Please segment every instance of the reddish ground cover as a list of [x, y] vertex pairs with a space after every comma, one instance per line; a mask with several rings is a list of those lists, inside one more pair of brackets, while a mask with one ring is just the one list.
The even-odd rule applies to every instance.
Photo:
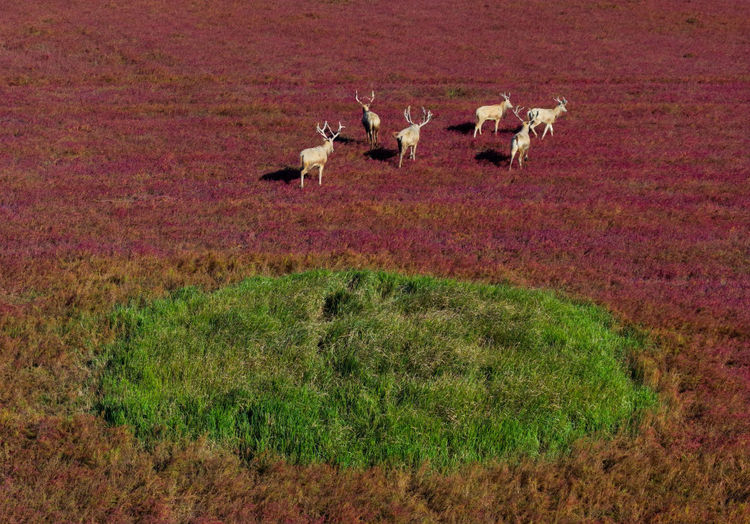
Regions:
[[[750, 225], [746, 115], [750, 98], [750, 5], [733, 2], [525, 2], [520, 4], [428, 2], [197, 2], [27, 2], [5, 7], [0, 23], [0, 372], [0, 512], [12, 518], [193, 520], [255, 518], [300, 520], [453, 519], [697, 520], [747, 517], [750, 492], [750, 261]], [[85, 330], [66, 321], [77, 312], [106, 312], [116, 301], [189, 283], [215, 286], [255, 271], [281, 272], [315, 266], [358, 265], [552, 287], [605, 305], [625, 320], [649, 330], [658, 344], [635, 366], [663, 395], [667, 409], [646, 424], [642, 436], [582, 448], [559, 462], [476, 467], [450, 477], [423, 472], [349, 471], [260, 463], [245, 467], [201, 443], [143, 453], [126, 433], [80, 413], [88, 371], [81, 356]], [[553, 107], [552, 96], [566, 96], [570, 111], [555, 126], [555, 137], [532, 141], [528, 170], [507, 172], [509, 142], [518, 121], [508, 115], [497, 134], [472, 138], [474, 109], [510, 91], [513, 104]], [[315, 175], [301, 191], [296, 168], [299, 150], [321, 143], [314, 126], [325, 119], [347, 125], [318, 187]], [[407, 104], [431, 108], [436, 118], [423, 129], [416, 162], [397, 169], [391, 132], [406, 126], [401, 113]], [[381, 116], [383, 149], [367, 154], [354, 89], [378, 93], [372, 109]]]

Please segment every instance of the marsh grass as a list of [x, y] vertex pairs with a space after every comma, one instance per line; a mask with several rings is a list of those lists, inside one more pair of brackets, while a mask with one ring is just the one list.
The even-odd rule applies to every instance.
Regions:
[[276, 278], [254, 277], [209, 294], [188, 286], [152, 303], [118, 307], [110, 316], [120, 336], [106, 351], [97, 408], [111, 424], [128, 424], [148, 446], [160, 439], [207, 436], [249, 458], [265, 453], [280, 454], [295, 463], [328, 462], [343, 466], [431, 464], [440, 467], [520, 455], [555, 455], [565, 451], [575, 438], [595, 432], [605, 435], [632, 424], [642, 410], [655, 403], [655, 393], [633, 382], [626, 361], [640, 346], [634, 337], [616, 330], [609, 315], [599, 307], [562, 300], [551, 292], [367, 271], [334, 272], [318, 270]]

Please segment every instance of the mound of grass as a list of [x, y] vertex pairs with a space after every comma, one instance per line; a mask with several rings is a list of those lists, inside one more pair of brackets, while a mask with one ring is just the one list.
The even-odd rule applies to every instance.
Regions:
[[554, 454], [566, 449], [573, 440], [592, 431], [606, 434], [631, 423], [643, 408], [655, 402], [654, 393], [632, 382], [625, 361], [626, 353], [638, 349], [637, 341], [613, 330], [611, 317], [598, 307], [564, 301], [549, 292], [366, 271], [314, 271], [277, 278], [256, 277], [209, 294], [187, 287], [151, 304], [121, 307], [112, 314], [122, 336], [106, 351], [107, 362], [102, 375], [98, 408], [112, 424], [131, 424], [137, 436], [151, 444], [157, 439], [208, 436], [248, 457], [263, 452], [280, 453], [293, 462], [325, 461], [341, 465], [418, 464], [427, 460], [440, 467], [519, 454]]

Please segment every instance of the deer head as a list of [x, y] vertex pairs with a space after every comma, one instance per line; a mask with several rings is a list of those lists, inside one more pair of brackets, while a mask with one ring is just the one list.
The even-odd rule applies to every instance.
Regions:
[[519, 114], [523, 108], [522, 106], [518, 106], [513, 109], [513, 114], [520, 120], [524, 127], [528, 126], [533, 125], [533, 123], [536, 118], [538, 112], [530, 111], [527, 115], [527, 120], [524, 120]]
[[[316, 124], [316, 129], [319, 134], [326, 140], [326, 145], [329, 145], [331, 151], [333, 151], [333, 142], [339, 135], [341, 131], [345, 126], [342, 126], [340, 122], [337, 132], [334, 133], [332, 129], [326, 120], [322, 129], [320, 128], [319, 124], [320, 123]], [[327, 129], [331, 134], [330, 138], [327, 133]]]
[[560, 107], [563, 112], [567, 112], [566, 106], [568, 102], [563, 96], [562, 99], [558, 98], [554, 98], [554, 100], [558, 103], [558, 107]]
[[355, 91], [355, 97], [356, 101], [360, 104], [365, 112], [369, 111], [370, 107], [374, 100], [375, 96], [374, 89], [371, 94], [371, 96], [368, 101], [365, 97], [365, 102], [362, 102], [358, 97], [358, 93], [359, 92]]
[[510, 93], [507, 94], [503, 93], [501, 95], [504, 99], [503, 105], [504, 105], [508, 108], [512, 109], [513, 107], [512, 103], [510, 101]]

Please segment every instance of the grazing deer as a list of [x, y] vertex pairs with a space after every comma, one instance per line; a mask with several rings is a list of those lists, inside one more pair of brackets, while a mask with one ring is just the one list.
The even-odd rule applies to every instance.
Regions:
[[407, 148], [411, 147], [410, 157], [413, 161], [416, 157], [416, 150], [420, 137], [420, 129], [430, 121], [433, 115], [431, 112], [422, 107], [423, 116], [421, 123], [416, 124], [412, 121], [410, 113], [410, 105], [404, 112], [405, 119], [410, 125], [410, 126], [398, 132], [394, 132], [393, 135], [397, 140], [399, 149], [399, 169], [402, 164], [402, 159]]
[[503, 117], [506, 111], [514, 107], [510, 101], [510, 93], [506, 95], [503, 92], [504, 101], [497, 105], [480, 106], [476, 111], [475, 114], [477, 122], [476, 123], [474, 133], [474, 137], [476, 137], [478, 131], [481, 136], [483, 123], [488, 120], [495, 122], [495, 134], [497, 134], [499, 122]]
[[364, 104], [358, 97], [358, 92], [355, 90], [355, 100], [361, 105], [363, 110], [362, 123], [364, 126], [370, 148], [377, 147], [379, 130], [380, 128], [380, 119], [378, 115], [370, 110], [370, 107], [375, 97], [374, 91], [373, 89], [371, 98]]
[[542, 140], [549, 129], [552, 137], [554, 134], [552, 125], [561, 114], [567, 112], [566, 106], [568, 102], [564, 97], [562, 99], [554, 98], [554, 99], [558, 104], [554, 109], [532, 108], [529, 112], [533, 111], [537, 113], [535, 121], [531, 129], [535, 136], [538, 136], [534, 128], [540, 124], [544, 123], [546, 126], [542, 136]]
[[509, 165], [509, 170], [511, 169], [513, 160], [516, 154], [519, 153], [519, 168], [523, 168], [524, 160], [528, 160], [528, 152], [530, 145], [530, 140], [529, 131], [530, 127], [534, 125], [537, 114], [534, 110], [530, 110], [527, 115], [527, 120], [525, 120], [519, 116], [519, 112], [522, 108], [518, 107], [512, 111], [518, 119], [522, 122], [522, 129], [514, 135], [511, 141], [511, 157]]
[[[304, 187], [304, 177], [313, 167], [319, 167], [319, 185], [322, 185], [322, 175], [325, 163], [327, 162], [328, 156], [334, 151], [333, 143], [336, 138], [344, 127], [339, 121], [339, 129], [335, 134], [329, 126], [327, 120], [322, 129], [316, 124], [317, 132], [323, 136], [325, 140], [324, 145], [306, 149], [300, 152], [301, 187]], [[326, 129], [330, 130], [331, 136], [327, 136]]]

